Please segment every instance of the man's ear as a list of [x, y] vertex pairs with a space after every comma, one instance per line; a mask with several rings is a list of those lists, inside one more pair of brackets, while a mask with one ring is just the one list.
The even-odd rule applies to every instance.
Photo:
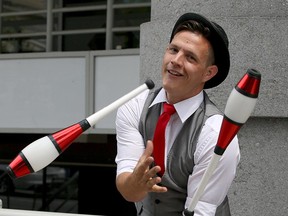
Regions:
[[218, 67], [215, 65], [210, 65], [212, 66], [208, 66], [206, 73], [204, 75], [204, 81], [206, 82], [215, 76], [218, 72]]

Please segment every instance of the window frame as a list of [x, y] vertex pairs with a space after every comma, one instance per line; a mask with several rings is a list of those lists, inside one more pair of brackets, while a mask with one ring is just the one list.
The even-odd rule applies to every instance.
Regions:
[[[151, 7], [151, 2], [122, 3], [115, 4], [113, 0], [107, 0], [106, 3], [108, 4], [98, 5], [81, 6], [69, 7], [63, 7], [63, 2], [55, 0], [46, 0], [46, 9], [32, 10], [23, 11], [15, 12], [2, 12], [3, 4], [3, 0], [0, 0], [0, 45], [2, 40], [29, 38], [41, 37], [45, 38], [45, 52], [62, 51], [61, 37], [66, 35], [94, 33], [105, 33], [105, 50], [117, 49], [117, 47], [113, 47], [113, 33], [132, 32], [140, 32], [140, 26], [132, 26], [114, 27], [113, 25], [114, 11], [118, 9], [131, 8], [136, 8]], [[68, 12], [90, 11], [94, 11], [96, 10], [106, 10], [106, 27], [102, 28], [77, 29], [73, 30], [63, 30], [63, 26], [59, 26], [60, 30], [53, 30], [53, 18], [57, 15], [59, 16], [59, 20], [63, 18], [63, 13]], [[24, 33], [2, 33], [3, 23], [3, 19], [15, 16], [23, 16], [40, 15], [42, 14], [45, 20], [46, 17], [46, 27], [45, 31], [38, 32]], [[53, 37], [60, 36], [56, 46], [53, 51]], [[56, 8], [56, 3], [58, 4]], [[1, 51], [2, 54], [2, 48]]]

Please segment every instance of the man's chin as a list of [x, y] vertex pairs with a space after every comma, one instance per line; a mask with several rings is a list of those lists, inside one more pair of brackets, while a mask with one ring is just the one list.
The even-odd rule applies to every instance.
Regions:
[[176, 86], [174, 82], [163, 82], [162, 85], [165, 90], [165, 91], [170, 92], [171, 91], [175, 91], [175, 90], [177, 86], [177, 84]]

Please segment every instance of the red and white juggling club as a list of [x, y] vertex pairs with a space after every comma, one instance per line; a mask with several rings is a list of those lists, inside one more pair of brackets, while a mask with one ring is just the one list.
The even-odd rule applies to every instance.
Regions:
[[215, 145], [214, 153], [205, 172], [195, 193], [193, 197], [189, 207], [185, 211], [185, 215], [190, 216], [194, 214], [194, 210], [196, 205], [200, 198], [211, 176], [216, 168], [221, 157], [232, 140], [236, 135], [240, 129], [250, 116], [256, 104], [258, 96], [260, 86], [261, 78], [261, 74], [257, 70], [253, 69], [248, 69], [246, 74], [242, 77], [230, 94], [229, 98], [228, 98], [224, 112], [224, 116], [220, 130], [216, 146]]
[[71, 143], [85, 131], [96, 124], [98, 121], [125, 103], [145, 90], [154, 88], [154, 84], [152, 80], [147, 80], [145, 83], [120, 98], [109, 105], [96, 112], [80, 122], [63, 129], [52, 134], [41, 138], [33, 142], [24, 148], [9, 165], [7, 168], [9, 175], [13, 178], [18, 178], [37, 171], [41, 170], [52, 162], [63, 152], [69, 147]]

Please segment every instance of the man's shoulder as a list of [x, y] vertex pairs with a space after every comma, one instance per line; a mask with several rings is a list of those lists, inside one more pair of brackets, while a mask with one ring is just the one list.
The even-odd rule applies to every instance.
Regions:
[[210, 127], [213, 130], [219, 132], [222, 124], [223, 119], [223, 115], [219, 114], [214, 114], [216, 115], [212, 115], [208, 117], [205, 123], [206, 127]]

